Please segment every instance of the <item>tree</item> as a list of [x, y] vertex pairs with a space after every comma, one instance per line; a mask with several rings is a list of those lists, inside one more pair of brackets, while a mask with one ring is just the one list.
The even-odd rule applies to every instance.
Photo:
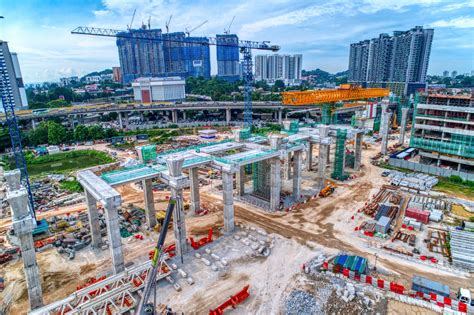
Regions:
[[285, 85], [283, 81], [281, 80], [276, 80], [274, 84], [274, 87], [277, 91], [281, 91], [285, 89]]
[[76, 127], [74, 131], [74, 139], [77, 141], [85, 141], [90, 139], [89, 131], [87, 127], [88, 126], [80, 125]]
[[94, 126], [90, 126], [88, 131], [89, 135], [92, 139], [93, 140], [103, 139], [105, 135], [104, 130], [101, 125], [92, 125]]
[[56, 99], [47, 103], [47, 106], [50, 108], [57, 108], [61, 107], [72, 106], [65, 100], [60, 99]]
[[31, 130], [27, 135], [28, 143], [33, 146], [36, 146], [42, 144], [47, 144], [48, 142], [48, 124], [45, 122], [41, 122], [37, 127], [35, 130]]
[[66, 132], [65, 128], [61, 125], [53, 121], [49, 121], [47, 126], [48, 130], [48, 143], [57, 145], [63, 143], [66, 139]]

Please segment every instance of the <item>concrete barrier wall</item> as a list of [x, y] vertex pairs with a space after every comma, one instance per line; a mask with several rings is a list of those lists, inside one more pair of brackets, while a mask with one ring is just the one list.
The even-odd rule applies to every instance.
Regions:
[[435, 166], [412, 162], [394, 158], [390, 158], [388, 163], [392, 166], [408, 169], [416, 172], [420, 172], [438, 176], [447, 177], [454, 175], [458, 176], [465, 180], [474, 181], [474, 174], [470, 173], [453, 170], [443, 168]]

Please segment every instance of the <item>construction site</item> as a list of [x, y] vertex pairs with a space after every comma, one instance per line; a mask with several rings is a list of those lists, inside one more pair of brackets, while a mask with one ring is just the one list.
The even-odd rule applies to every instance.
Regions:
[[[104, 141], [93, 141], [70, 148], [62, 145], [35, 150], [36, 158], [24, 153], [12, 94], [4, 63], [0, 62], [0, 91], [12, 145], [9, 155], [14, 166], [0, 172], [0, 314], [309, 314], [474, 314], [474, 222], [474, 202], [469, 193], [437, 191], [445, 173], [463, 183], [472, 177], [472, 96], [445, 103], [427, 95], [401, 99], [385, 88], [364, 88], [355, 84], [342, 84], [334, 89], [281, 92], [281, 102], [277, 107], [267, 104], [278, 123], [278, 131], [255, 132], [252, 107], [252, 50], [277, 52], [281, 47], [264, 42], [233, 40], [229, 43], [205, 37], [205, 45], [221, 45], [237, 48], [243, 56], [243, 121], [230, 128], [231, 108], [227, 110], [223, 129], [194, 128], [193, 135], [174, 136], [156, 141], [138, 135], [123, 148]], [[95, 163], [63, 173], [44, 172], [30, 178], [30, 163], [46, 150], [51, 157], [49, 166], [59, 168], [77, 158]], [[145, 32], [128, 32], [79, 26], [72, 34], [90, 35], [153, 41]], [[450, 116], [462, 120], [461, 126], [445, 121], [451, 111], [469, 113]], [[184, 104], [176, 101], [170, 108], [173, 122], [178, 122], [178, 107]], [[158, 40], [190, 45], [189, 37]], [[421, 150], [421, 163], [410, 161]], [[440, 169], [446, 161], [457, 169]], [[58, 109], [55, 114], [65, 117], [70, 113]], [[462, 138], [456, 137], [455, 127], [462, 131]], [[204, 45], [193, 37], [193, 45]], [[439, 112], [429, 106], [443, 106]], [[60, 152], [59, 147], [74, 153]]]

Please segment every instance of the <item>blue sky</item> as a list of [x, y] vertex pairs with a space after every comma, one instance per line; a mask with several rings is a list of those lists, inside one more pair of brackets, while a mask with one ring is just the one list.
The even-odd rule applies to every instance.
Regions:
[[[11, 50], [18, 53], [25, 83], [59, 80], [61, 76], [79, 75], [117, 65], [119, 61], [114, 39], [69, 34], [71, 30], [80, 25], [125, 29], [130, 22], [133, 11], [137, 9], [134, 26], [137, 27], [151, 16], [151, 27], [163, 28], [169, 15], [173, 15], [169, 31], [182, 31], [187, 27], [191, 28], [206, 20], [210, 21], [192, 34], [200, 36], [212, 36], [223, 31], [236, 15], [231, 31], [236, 33], [243, 39], [264, 41], [268, 40], [282, 47], [281, 53], [303, 53], [303, 69], [319, 68], [332, 72], [347, 70], [350, 43], [375, 37], [381, 32], [390, 33], [395, 30], [406, 30], [416, 25], [435, 28], [435, 32], [429, 70], [429, 74], [439, 74], [444, 70], [456, 70], [460, 73], [471, 72], [474, 68], [474, 0], [443, 1], [439, 0], [355, 0], [258, 0], [246, 1], [224, 0], [197, 0], [191, 1], [152, 0], [0, 0], [0, 14], [6, 17], [0, 21], [0, 39], [8, 41]], [[210, 52], [215, 60], [215, 49]], [[212, 72], [216, 71], [214, 60]]]

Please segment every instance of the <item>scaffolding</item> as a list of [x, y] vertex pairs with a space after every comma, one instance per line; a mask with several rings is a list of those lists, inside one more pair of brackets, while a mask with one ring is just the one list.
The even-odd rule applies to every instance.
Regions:
[[474, 137], [472, 136], [457, 134], [452, 134], [451, 139], [447, 141], [443, 140], [425, 139], [427, 138], [417, 137], [415, 136], [411, 137], [410, 146], [432, 152], [437, 152], [468, 158], [474, 158]]
[[333, 179], [340, 180], [344, 180], [348, 178], [348, 174], [344, 173], [345, 159], [345, 145], [347, 133], [347, 130], [343, 129], [338, 129], [336, 139], [336, 149], [335, 154], [334, 167], [333, 172], [331, 176]]
[[356, 125], [356, 115], [352, 115], [351, 118], [351, 127], [355, 127]]
[[156, 145], [149, 145], [141, 147], [141, 154], [144, 162], [146, 163], [152, 160], [155, 160], [157, 156], [156, 147]]
[[270, 199], [270, 164], [268, 160], [257, 162], [252, 164], [252, 168], [253, 190], [253, 195], [264, 200], [269, 201]]
[[322, 114], [321, 118], [322, 124], [327, 125], [329, 125], [331, 122], [331, 114], [332, 104], [328, 103], [324, 103], [322, 107]]
[[252, 135], [251, 134], [251, 129], [249, 128], [243, 128], [240, 130], [240, 134], [239, 136], [240, 140], [245, 140], [249, 139]]

